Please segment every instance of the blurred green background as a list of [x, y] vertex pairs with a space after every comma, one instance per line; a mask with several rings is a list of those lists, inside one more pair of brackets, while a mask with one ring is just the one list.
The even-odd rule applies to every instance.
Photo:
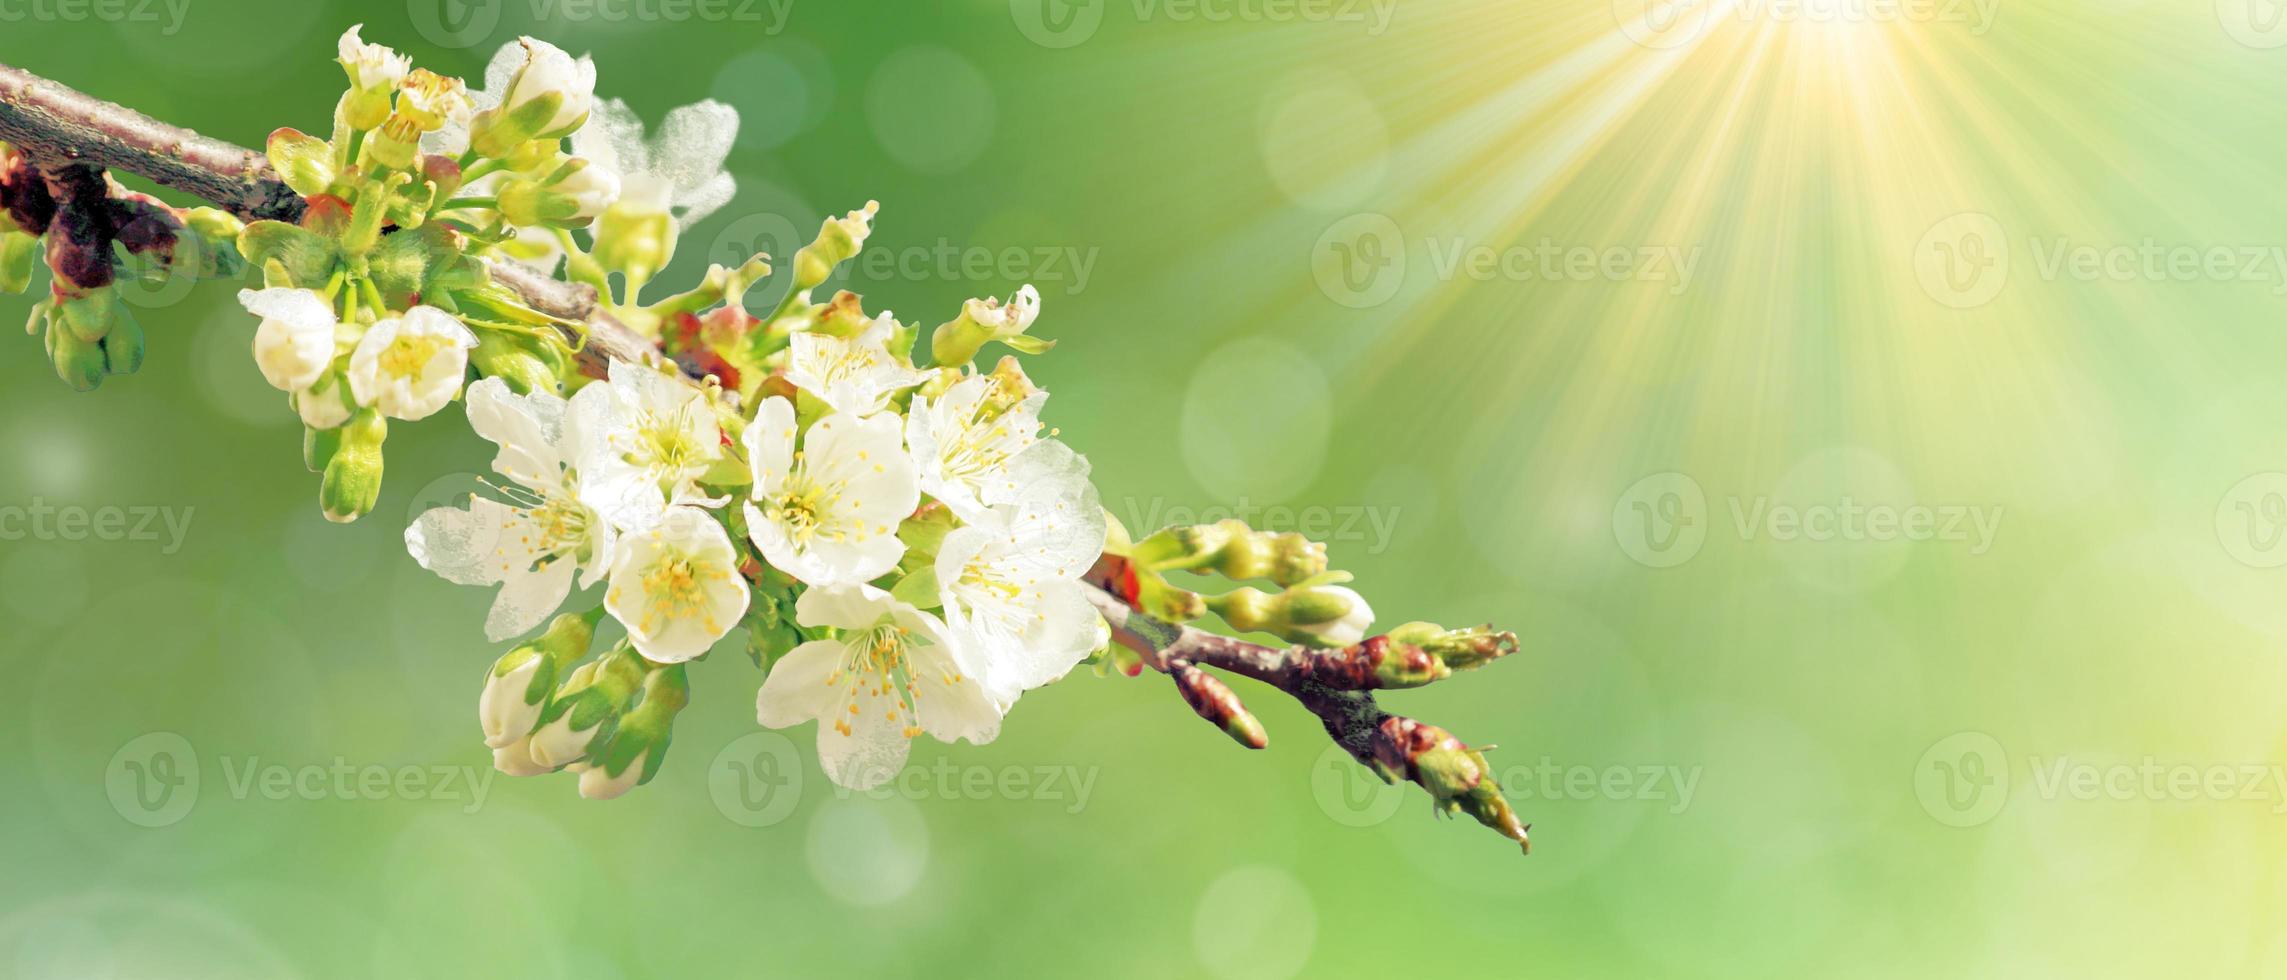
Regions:
[[1051, 423], [1092, 458], [1108, 507], [1133, 526], [1222, 514], [1327, 535], [1387, 623], [1492, 620], [1521, 632], [1521, 656], [1385, 703], [1488, 744], [1536, 841], [1531, 858], [1332, 757], [1309, 716], [1265, 692], [1252, 697], [1274, 745], [1250, 755], [1190, 715], [1161, 678], [1074, 678], [1027, 697], [991, 746], [918, 746], [914, 775], [878, 798], [837, 794], [818, 773], [807, 729], [756, 735], [753, 668], [737, 655], [702, 663], [665, 772], [620, 801], [583, 803], [569, 778], [493, 779], [474, 721], [488, 593], [445, 585], [403, 555], [407, 516], [469, 487], [488, 455], [452, 414], [393, 432], [383, 504], [355, 527], [324, 523], [285, 400], [260, 382], [231, 284], [154, 287], [135, 297], [151, 346], [143, 372], [75, 396], [26, 337], [0, 364], [0, 778], [0, 977], [1091, 975], [2287, 976], [2282, 689], [2287, 600], [2287, 202], [2275, 170], [2287, 145], [2287, 26], [2271, 0], [1704, 1], [1651, 12], [1638, 0], [963, 0], [936, 4], [805, 0], [413, 0], [408, 4], [0, 0], [0, 60], [247, 146], [281, 124], [322, 131], [341, 84], [333, 38], [352, 22], [435, 70], [477, 75], [494, 47], [527, 32], [597, 58], [600, 88], [648, 115], [707, 96], [740, 109], [739, 198], [684, 239], [672, 281], [760, 247], [782, 256], [826, 214], [881, 200], [873, 262], [842, 283], [907, 319], [938, 323], [966, 297], [1039, 286]]

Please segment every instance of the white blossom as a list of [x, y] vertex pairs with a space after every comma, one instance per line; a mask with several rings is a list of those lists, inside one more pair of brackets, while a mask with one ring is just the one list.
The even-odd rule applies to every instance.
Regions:
[[277, 389], [292, 392], [311, 387], [325, 371], [336, 355], [337, 335], [340, 325], [329, 303], [315, 291], [281, 287], [240, 291], [239, 300], [248, 311], [261, 318], [253, 340], [253, 356], [265, 379]]
[[501, 100], [505, 110], [513, 112], [533, 101], [551, 95], [558, 97], [560, 102], [553, 115], [537, 129], [537, 135], [543, 138], [565, 136], [590, 113], [596, 76], [595, 66], [589, 58], [575, 59], [552, 44], [529, 37], [520, 37], [518, 42], [525, 50], [525, 61], [510, 79]]
[[988, 402], [1001, 380], [987, 374], [961, 380], [935, 399], [915, 402], [907, 418], [906, 437], [924, 493], [944, 503], [963, 520], [976, 520], [989, 503], [1010, 498], [1015, 488], [1007, 477], [1008, 462], [1036, 442], [1040, 411], [1048, 397], [1046, 391], [1035, 392], [1002, 413], [989, 414]]
[[802, 438], [802, 449], [797, 453], [795, 409], [783, 396], [764, 400], [742, 437], [753, 470], [752, 501], [744, 507], [750, 535], [768, 563], [814, 587], [857, 584], [877, 577], [893, 569], [906, 548], [896, 529], [918, 504], [919, 491], [911, 461], [904, 452], [896, 416], [885, 414], [864, 418], [838, 413], [817, 421]]
[[1060, 678], [1097, 646], [1099, 618], [1079, 580], [1102, 552], [1107, 526], [1084, 459], [1060, 442], [1039, 441], [1010, 463], [1010, 476], [1025, 488], [1016, 500], [986, 510], [975, 522], [948, 532], [940, 547], [935, 569], [948, 621], [971, 649], [989, 694], [1005, 709], [1027, 690]]
[[706, 393], [684, 380], [642, 366], [615, 360], [609, 366], [607, 383], [589, 384], [572, 398], [572, 413], [586, 435], [581, 466], [583, 499], [623, 529], [647, 526], [670, 504], [720, 504], [697, 492], [698, 478], [723, 457], [723, 432], [719, 418]]
[[363, 90], [394, 88], [410, 70], [410, 58], [383, 45], [364, 42], [360, 36], [362, 23], [349, 28], [340, 38], [337, 44], [339, 60], [349, 75], [352, 88]]
[[643, 214], [673, 214], [679, 228], [688, 228], [731, 201], [737, 184], [723, 166], [736, 139], [739, 117], [734, 108], [711, 99], [672, 109], [665, 116], [655, 136], [646, 141], [643, 122], [625, 102], [615, 99], [599, 103], [591, 120], [572, 138], [573, 152], [609, 168], [622, 177], [621, 204]]
[[891, 395], [926, 380], [928, 372], [914, 368], [887, 350], [886, 343], [895, 325], [894, 319], [886, 311], [849, 339], [806, 331], [793, 334], [786, 376], [796, 385], [814, 394], [839, 412], [866, 415], [882, 410]]
[[796, 602], [796, 620], [805, 626], [838, 628], [840, 637], [803, 643], [774, 664], [756, 698], [759, 723], [780, 729], [817, 719], [819, 756], [823, 769], [838, 785], [863, 791], [884, 783], [903, 767], [913, 738], [924, 733], [946, 742], [963, 739], [982, 745], [997, 736], [1001, 714], [941, 621], [868, 585], [847, 587], [807, 589]]
[[617, 546], [606, 596], [606, 608], [625, 628], [638, 653], [655, 663], [676, 663], [698, 658], [729, 632], [745, 614], [750, 600], [749, 586], [737, 569], [739, 557], [726, 530], [708, 511], [678, 505], [646, 529], [624, 535]]
[[374, 407], [385, 416], [410, 421], [423, 419], [442, 409], [460, 392], [467, 366], [467, 353], [478, 341], [454, 316], [430, 306], [416, 306], [400, 316], [382, 320], [369, 327], [350, 356], [348, 379], [358, 404]]
[[586, 589], [600, 580], [612, 554], [614, 529], [579, 497], [577, 465], [584, 437], [562, 398], [544, 390], [520, 396], [511, 393], [502, 379], [487, 378], [470, 387], [466, 408], [474, 431], [499, 447], [492, 468], [514, 483], [502, 491], [513, 499], [506, 503], [472, 495], [469, 508], [439, 507], [422, 514], [406, 532], [407, 549], [420, 565], [457, 584], [501, 586], [486, 623], [487, 637], [496, 642], [531, 631], [559, 608], [575, 583]]

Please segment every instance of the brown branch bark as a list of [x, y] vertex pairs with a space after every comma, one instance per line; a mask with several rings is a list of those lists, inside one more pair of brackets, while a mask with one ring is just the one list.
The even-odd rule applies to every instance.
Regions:
[[1199, 714], [1254, 749], [1268, 744], [1260, 726], [1217, 681], [1228, 702], [1203, 701], [1192, 692], [1200, 685], [1200, 666], [1214, 667], [1259, 681], [1289, 696], [1318, 718], [1328, 737], [1360, 763], [1388, 778], [1402, 778], [1422, 786], [1443, 806], [1450, 802], [1529, 851], [1529, 828], [1510, 810], [1479, 756], [1443, 729], [1382, 710], [1369, 689], [1372, 685], [1346, 668], [1329, 673], [1328, 664], [1347, 664], [1382, 655], [1393, 643], [1388, 636], [1370, 637], [1353, 646], [1334, 650], [1271, 647], [1153, 618], [1123, 600], [1122, 581], [1132, 575], [1123, 558], [1106, 555], [1088, 575], [1088, 597], [1112, 628], [1115, 640], [1139, 654], [1146, 665], [1175, 679], [1180, 691]]
[[[245, 220], [297, 221], [305, 209], [304, 201], [279, 179], [262, 153], [176, 127], [29, 72], [0, 63], [0, 140], [19, 147], [44, 167], [80, 164], [134, 174], [228, 211]], [[508, 262], [492, 264], [493, 280], [518, 293], [534, 310], [584, 325], [589, 339], [582, 355], [582, 369], [597, 377], [611, 358], [657, 365], [663, 361], [655, 346], [600, 309], [594, 289], [540, 275]]]
[[[1252, 749], [1267, 745], [1267, 734], [1226, 684], [1199, 668], [1211, 667], [1252, 678], [1290, 696], [1318, 718], [1330, 738], [1358, 761], [1386, 777], [1418, 782], [1447, 809], [1466, 809], [1480, 821], [1529, 848], [1527, 834], [1482, 768], [1482, 757], [1441, 729], [1381, 710], [1371, 693], [1373, 666], [1386, 656], [1405, 655], [1382, 636], [1342, 650], [1277, 649], [1152, 619], [1106, 590], [1118, 560], [1108, 557], [1092, 576], [1088, 594], [1122, 643], [1137, 651], [1147, 665], [1173, 678], [1180, 694], [1197, 713]], [[0, 63], [0, 139], [25, 152], [50, 179], [54, 196], [85, 195], [90, 181], [102, 184], [102, 169], [132, 173], [252, 220], [296, 221], [306, 208], [302, 199], [277, 178], [263, 154], [168, 124], [27, 72]], [[512, 264], [495, 263], [491, 276], [541, 313], [585, 325], [588, 336], [582, 369], [598, 377], [611, 358], [673, 367], [651, 344], [603, 311], [593, 288], [554, 279]], [[93, 205], [83, 200], [58, 214], [87, 210]], [[138, 199], [113, 188], [113, 200]]]

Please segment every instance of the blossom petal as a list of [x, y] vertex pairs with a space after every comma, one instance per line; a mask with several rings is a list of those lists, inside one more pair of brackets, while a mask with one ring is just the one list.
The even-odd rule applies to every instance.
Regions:
[[831, 721], [827, 714], [840, 707], [846, 693], [845, 686], [828, 683], [842, 663], [846, 645], [840, 640], [816, 640], [801, 644], [772, 664], [757, 695], [758, 723], [770, 728], [785, 728], [813, 720]]

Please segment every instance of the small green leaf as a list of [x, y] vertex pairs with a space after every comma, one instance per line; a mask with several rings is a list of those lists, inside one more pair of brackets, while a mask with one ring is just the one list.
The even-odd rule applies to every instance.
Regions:
[[266, 267], [274, 261], [294, 287], [322, 288], [336, 266], [336, 254], [331, 242], [319, 234], [292, 224], [268, 220], [249, 223], [237, 238], [240, 252], [250, 263]]
[[937, 576], [933, 567], [922, 566], [900, 580], [890, 591], [892, 597], [920, 609], [937, 608], [941, 603]]

